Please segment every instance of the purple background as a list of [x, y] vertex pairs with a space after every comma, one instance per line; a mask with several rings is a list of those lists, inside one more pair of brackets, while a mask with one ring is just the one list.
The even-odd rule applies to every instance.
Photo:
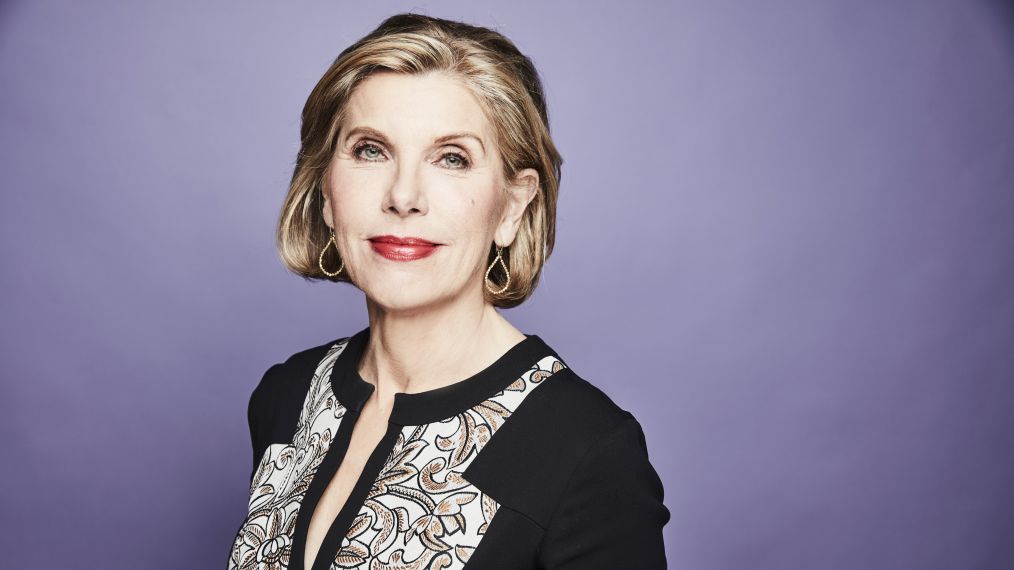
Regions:
[[348, 285], [309, 284], [283, 270], [273, 247], [273, 228], [297, 150], [299, 114], [308, 92], [339, 51], [394, 12], [410, 9], [498, 28], [534, 59], [546, 82], [553, 134], [565, 157], [556, 248], [533, 300], [504, 314], [523, 331], [541, 335], [577, 370], [640, 419], [673, 516], [665, 531], [670, 568], [707, 569], [994, 569], [1014, 567], [1014, 134], [1014, 10], [1009, 2], [693, 1], [664, 3], [284, 2], [6, 2], [0, 9], [2, 345], [0, 547], [7, 568], [222, 568], [245, 510], [251, 455], [245, 413], [248, 395], [267, 366], [302, 348], [357, 331], [367, 323], [363, 295]]

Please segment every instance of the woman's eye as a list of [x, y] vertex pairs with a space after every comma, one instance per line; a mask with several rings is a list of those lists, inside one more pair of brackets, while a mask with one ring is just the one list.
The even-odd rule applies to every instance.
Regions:
[[354, 150], [354, 155], [365, 159], [369, 161], [377, 161], [383, 156], [381, 150], [375, 145], [370, 143], [366, 143], [357, 146]]
[[457, 153], [447, 153], [442, 157], [448, 161], [446, 163], [453, 169], [466, 169], [469, 165], [469, 160], [462, 155]]

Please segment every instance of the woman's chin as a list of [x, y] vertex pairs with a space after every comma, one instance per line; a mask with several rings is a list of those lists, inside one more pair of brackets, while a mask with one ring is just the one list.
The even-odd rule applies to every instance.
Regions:
[[402, 312], [422, 309], [440, 301], [440, 297], [434, 295], [432, 289], [426, 287], [417, 281], [412, 283], [406, 283], [402, 286], [389, 282], [382, 286], [364, 289], [364, 293], [373, 303], [387, 312]]

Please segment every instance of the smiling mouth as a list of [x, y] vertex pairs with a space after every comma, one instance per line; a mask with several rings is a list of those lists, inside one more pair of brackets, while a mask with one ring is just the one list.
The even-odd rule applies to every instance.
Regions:
[[399, 238], [392, 236], [382, 236], [369, 239], [373, 251], [385, 258], [394, 261], [411, 261], [424, 258], [435, 252], [441, 244], [434, 243], [420, 238]]

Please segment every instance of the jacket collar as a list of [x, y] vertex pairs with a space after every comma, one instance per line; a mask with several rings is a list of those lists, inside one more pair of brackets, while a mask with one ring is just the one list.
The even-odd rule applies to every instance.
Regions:
[[[548, 355], [559, 356], [539, 336], [525, 334], [526, 338], [513, 346], [486, 368], [467, 378], [443, 387], [416, 393], [396, 393], [389, 422], [400, 425], [421, 425], [450, 418], [498, 394], [534, 366], [541, 359]], [[331, 387], [339, 402], [348, 409], [359, 412], [376, 387], [362, 378], [357, 369], [369, 340], [370, 328], [367, 327], [347, 338], [347, 344], [334, 363], [330, 377]]]

